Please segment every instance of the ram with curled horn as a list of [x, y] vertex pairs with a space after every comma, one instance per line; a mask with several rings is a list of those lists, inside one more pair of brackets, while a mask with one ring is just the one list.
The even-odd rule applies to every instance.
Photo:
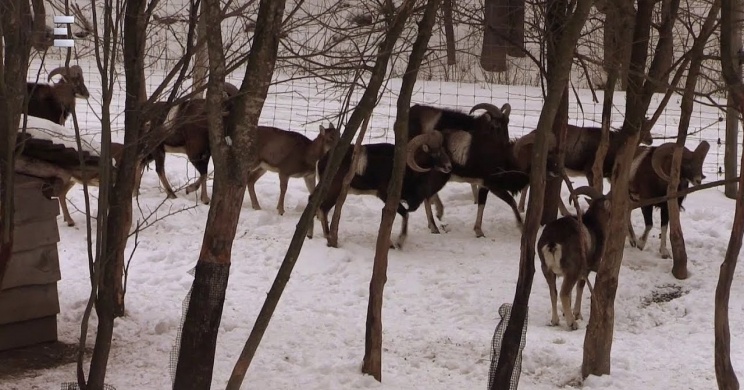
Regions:
[[[550, 295], [552, 314], [550, 324], [554, 326], [560, 324], [557, 312], [557, 296], [556, 278], [561, 275], [563, 279], [560, 295], [563, 314], [569, 329], [574, 330], [578, 329], [577, 320], [582, 319], [581, 310], [581, 302], [584, 286], [588, 281], [589, 271], [596, 272], [602, 256], [607, 235], [606, 230], [610, 215], [610, 193], [605, 196], [592, 187], [586, 186], [575, 189], [573, 195], [588, 195], [591, 199], [588, 210], [580, 218], [574, 216], [566, 216], [546, 224], [537, 243], [537, 252], [540, 259], [542, 272], [548, 285]], [[571, 296], [574, 286], [576, 286], [575, 302], [572, 310], [571, 303]]]
[[[630, 190], [635, 200], [639, 201], [666, 196], [671, 166], [672, 155], [676, 145], [675, 143], [666, 143], [659, 146], [639, 148], [631, 166]], [[666, 242], [667, 238], [669, 215], [667, 201], [652, 205], [641, 207], [645, 225], [644, 233], [637, 239], [629, 217], [628, 224], [628, 232], [631, 245], [643, 250], [647, 241], [649, 233], [653, 226], [653, 208], [659, 208], [661, 215], [661, 228], [659, 252], [662, 258], [671, 258]], [[705, 177], [703, 173], [703, 164], [710, 147], [708, 141], [702, 141], [693, 152], [685, 147], [683, 150], [678, 191], [693, 186], [700, 185]], [[678, 203], [681, 210], [684, 197], [678, 197]]]
[[[470, 109], [471, 114], [481, 109], [486, 111], [477, 117], [453, 110], [421, 105], [413, 105], [409, 115], [409, 135], [413, 136], [433, 130], [439, 130], [444, 134], [446, 149], [452, 161], [453, 168], [451, 180], [482, 187], [476, 192], [474, 186], [474, 194], [477, 198], [478, 210], [474, 230], [477, 237], [484, 236], [482, 229], [482, 218], [488, 193], [492, 192], [512, 207], [519, 227], [522, 227], [522, 220], [517, 210], [513, 195], [526, 186], [529, 180], [529, 161], [522, 161], [515, 156], [513, 148], [517, 141], [509, 139], [508, 125], [512, 107], [507, 103], [500, 108], [490, 103], [481, 103]], [[431, 200], [437, 206], [437, 217], [441, 219], [443, 212], [443, 208], [437, 196], [432, 196]], [[432, 233], [440, 233], [432, 216], [429, 220], [429, 227]], [[432, 215], [428, 199], [425, 204], [427, 215]], [[523, 142], [526, 146], [532, 143]]]
[[[43, 118], [55, 123], [63, 126], [75, 108], [76, 98], [88, 99], [90, 94], [85, 84], [82, 69], [77, 65], [73, 65], [68, 68], [64, 67], [58, 67], [49, 72], [48, 79], [49, 84], [32, 82], [27, 82], [27, 92], [29, 97], [28, 110], [28, 115]], [[60, 75], [60, 79], [57, 83], [52, 83], [52, 77]]]
[[[401, 200], [396, 211], [402, 217], [401, 232], [395, 246], [401, 248], [406, 240], [409, 213], [415, 211], [422, 204], [424, 200], [441, 189], [448, 180], [452, 167], [449, 156], [444, 149], [444, 137], [440, 131], [430, 131], [412, 138], [408, 143], [406, 159], [407, 163], [401, 191]], [[362, 144], [356, 166], [352, 167], [352, 149], [347, 152], [318, 209], [318, 215], [329, 246], [337, 246], [338, 231], [331, 232], [328, 221], [328, 212], [335, 206], [346, 173], [352, 168], [355, 173], [349, 186], [349, 194], [373, 195], [385, 202], [388, 198], [388, 184], [392, 178], [394, 154], [394, 145], [388, 143]], [[319, 161], [317, 167], [321, 178], [324, 173], [328, 157], [327, 153]], [[308, 232], [310, 238], [312, 228]]]

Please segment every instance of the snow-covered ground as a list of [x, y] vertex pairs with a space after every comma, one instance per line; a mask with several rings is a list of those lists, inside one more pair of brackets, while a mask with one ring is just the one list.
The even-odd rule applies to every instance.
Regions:
[[[508, 206], [491, 196], [483, 226], [487, 238], [475, 238], [472, 227], [476, 211], [469, 186], [453, 182], [442, 191], [448, 234], [430, 235], [422, 210], [413, 214], [406, 248], [391, 251], [383, 312], [383, 383], [361, 374], [368, 293], [381, 202], [375, 198], [351, 195], [344, 208], [339, 249], [327, 248], [323, 238], [307, 240], [290, 281], [245, 380], [245, 389], [476, 389], [487, 387], [492, 335], [499, 320], [498, 307], [512, 300], [518, 272], [520, 235]], [[579, 331], [568, 331], [563, 320], [560, 327], [549, 326], [550, 310], [548, 290], [538, 267], [530, 302], [529, 325], [519, 388], [536, 390], [562, 388], [609, 389], [715, 389], [713, 361], [713, 303], [718, 274], [730, 234], [735, 203], [725, 198], [720, 188], [689, 195], [682, 216], [691, 278], [680, 282], [671, 276], [671, 261], [658, 257], [658, 226], [643, 253], [627, 244], [617, 297], [612, 375], [579, 381], [586, 321], [580, 321]], [[157, 210], [157, 216], [183, 210], [160, 220], [141, 232], [129, 272], [126, 316], [117, 320], [106, 382], [120, 389], [170, 389], [170, 358], [182, 317], [182, 305], [193, 279], [189, 273], [199, 254], [208, 208], [181, 190], [178, 197]], [[233, 253], [230, 279], [218, 341], [213, 387], [222, 389], [248, 335], [281, 262], [298, 219], [308, 200], [302, 180], [290, 180], [285, 215], [279, 216], [274, 209], [278, 195], [277, 175], [267, 174], [256, 184], [264, 210], [253, 211], [247, 198], [244, 202]], [[84, 222], [84, 213], [72, 212], [79, 226], [68, 228], [60, 218], [60, 257], [63, 279], [58, 283], [61, 311], [58, 320], [60, 341], [76, 342], [80, 320], [89, 292]], [[474, 96], [487, 96], [498, 106], [508, 100], [512, 105], [512, 135], [516, 136], [535, 126], [541, 105], [539, 90], [519, 87], [485, 89], [477, 86], [434, 83], [425, 89], [449, 88], [448, 94], [416, 95], [414, 101], [469, 108]], [[76, 378], [73, 364], [0, 381], [0, 389], [49, 389]], [[693, 126], [707, 128], [689, 140], [692, 149], [703, 136], [713, 144], [706, 163], [707, 181], [717, 179], [715, 172], [722, 163], [723, 148], [715, 144], [719, 130], [716, 111], [701, 108]], [[733, 363], [740, 376], [744, 371], [744, 324], [743, 287], [734, 282], [730, 309]], [[153, 170], [144, 175], [135, 221], [159, 205], [165, 197]], [[183, 157], [168, 156], [167, 172], [173, 186], [183, 186], [197, 174]], [[653, 133], [671, 135], [676, 132], [674, 106]], [[679, 290], [682, 296], [668, 302], [654, 303], [653, 296]], [[581, 91], [585, 113], [598, 113], [602, 110], [590, 103], [588, 93]], [[265, 111], [266, 118], [287, 119], [273, 103]], [[82, 189], [70, 191], [70, 203], [82, 208]], [[637, 232], [643, 226], [638, 210], [633, 217]], [[590, 300], [586, 297], [581, 310], [588, 319]], [[581, 114], [572, 103], [571, 118], [579, 118]], [[391, 113], [395, 109], [382, 106], [378, 112]], [[460, 101], [459, 87], [470, 101]], [[307, 133], [314, 137], [315, 123]]]

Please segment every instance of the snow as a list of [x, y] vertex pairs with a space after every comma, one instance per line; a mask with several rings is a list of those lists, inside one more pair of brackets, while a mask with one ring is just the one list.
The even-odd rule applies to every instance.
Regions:
[[[518, 272], [520, 235], [508, 206], [492, 196], [486, 208], [483, 228], [486, 238], [475, 238], [472, 228], [476, 212], [469, 185], [450, 183], [441, 193], [448, 233], [429, 234], [422, 209], [412, 214], [406, 248], [391, 251], [383, 310], [383, 383], [361, 374], [369, 282], [382, 201], [372, 197], [351, 195], [345, 204], [340, 231], [340, 249], [327, 248], [316, 223], [316, 238], [306, 241], [291, 278], [245, 379], [244, 389], [479, 389], [487, 386], [493, 332], [499, 320], [498, 306], [512, 301]], [[529, 324], [519, 389], [715, 389], [713, 305], [718, 273], [729, 239], [735, 203], [716, 188], [691, 194], [686, 200], [682, 218], [691, 277], [681, 282], [671, 276], [671, 261], [659, 258], [659, 215], [644, 252], [626, 245], [615, 306], [615, 325], [611, 375], [580, 380], [583, 341], [590, 310], [589, 292], [585, 290], [579, 330], [568, 331], [563, 318], [559, 327], [550, 327], [550, 299], [538, 262], [530, 301]], [[194, 278], [189, 274], [199, 254], [209, 206], [199, 205], [196, 194], [186, 196], [181, 187], [178, 199], [166, 201], [153, 170], [145, 172], [134, 220], [159, 219], [140, 232], [129, 272], [125, 317], [117, 319], [106, 381], [120, 389], [162, 389], [171, 387], [170, 360], [182, 316], [182, 304]], [[245, 199], [234, 245], [230, 279], [217, 346], [213, 387], [223, 388], [273, 281], [308, 197], [302, 180], [290, 180], [283, 217], [273, 208], [279, 194], [277, 175], [264, 175], [255, 187], [265, 210], [255, 211]], [[60, 220], [62, 281], [58, 282], [61, 312], [58, 319], [60, 341], [77, 342], [81, 316], [89, 294], [84, 216], [73, 211], [78, 226], [70, 229]], [[508, 100], [508, 87], [436, 83], [426, 86], [427, 91], [446, 89], [440, 100], [418, 93], [413, 101], [466, 108], [474, 102], [456, 96], [458, 86], [471, 98], [476, 88], [498, 105]], [[744, 312], [742, 283], [733, 283], [730, 306], [732, 363], [740, 377], [744, 371]], [[0, 389], [54, 388], [76, 378], [73, 364], [0, 381]], [[716, 180], [717, 166], [722, 164], [723, 146], [714, 146], [720, 124], [709, 126], [706, 117], [717, 118], [717, 111], [704, 107], [692, 125], [706, 130], [690, 138], [690, 149], [705, 137], [714, 145], [706, 162], [707, 181]], [[511, 98], [513, 137], [534, 128], [541, 105], [540, 98]], [[166, 171], [174, 187], [184, 186], [197, 175], [186, 159], [169, 154]], [[654, 134], [675, 134], [678, 107], [670, 107], [671, 113], [663, 116]], [[591, 104], [588, 91], [579, 91], [585, 112], [598, 114], [602, 110]], [[70, 203], [82, 208], [84, 192], [79, 188], [70, 192]], [[679, 291], [680, 296], [667, 302], [653, 302], [653, 295]], [[394, 112], [394, 99], [384, 99], [377, 112]], [[637, 233], [644, 227], [638, 210], [632, 215]], [[289, 120], [266, 107], [267, 118]], [[539, 97], [539, 89], [524, 88], [528, 96]], [[572, 123], [581, 120], [572, 101]], [[271, 96], [289, 106], [289, 96]], [[95, 315], [87, 342], [92, 345]]]

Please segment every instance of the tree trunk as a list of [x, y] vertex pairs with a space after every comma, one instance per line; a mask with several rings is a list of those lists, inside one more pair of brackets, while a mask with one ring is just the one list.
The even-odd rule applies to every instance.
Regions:
[[280, 268], [243, 349], [234, 367], [226, 389], [231, 390], [239, 390], [244, 378], [284, 290], [301, 251], [308, 230], [312, 223], [319, 205], [327, 191], [332, 179], [338, 170], [352, 140], [363, 120], [370, 115], [378, 99], [380, 89], [384, 81], [390, 59], [397, 40], [403, 29], [406, 18], [395, 18], [393, 22], [388, 28], [384, 38], [380, 44], [375, 63], [372, 69], [367, 86], [355, 109], [349, 119], [336, 147], [330, 150], [326, 169], [318, 185], [310, 196], [308, 204], [300, 218]]
[[[397, 102], [397, 114], [394, 126], [395, 140], [395, 148], [393, 166], [393, 170], [387, 191], [387, 199], [382, 212], [382, 216], [378, 234], [372, 276], [370, 282], [370, 293], [367, 313], [365, 343], [365, 351], [362, 368], [362, 372], [372, 376], [378, 381], [382, 381], [382, 306], [384, 286], [387, 279], [387, 272], [388, 256], [392, 227], [401, 196], [401, 191], [406, 168], [406, 151], [408, 135], [408, 116], [411, 98], [421, 64], [426, 53], [439, 6], [441, 0], [428, 0], [421, 20], [418, 25], [418, 33], [410, 54], [406, 72], [403, 77], [399, 96]], [[398, 17], [409, 17], [414, 1], [407, 1], [399, 8]]]
[[[340, 222], [341, 214], [342, 209], [348, 194], [348, 190], [351, 182], [356, 173], [354, 169], [349, 169], [345, 175], [342, 182], [341, 188], [334, 206], [334, 210], [331, 222], [329, 227], [330, 231], [329, 235], [327, 239], [328, 246], [333, 247], [338, 247], [338, 230]], [[356, 167], [358, 162], [362, 143], [368, 127], [370, 116], [367, 116], [364, 120], [353, 149], [350, 167]]]
[[194, 96], [198, 98], [203, 98], [206, 93], [205, 85], [207, 82], [207, 75], [209, 66], [208, 61], [207, 45], [205, 44], [208, 25], [207, 27], [208, 20], [203, 12], [198, 20], [197, 29], [197, 48], [194, 56], [193, 79], [192, 90], [197, 90], [201, 89], [203, 90]]
[[0, 288], [12, 255], [14, 210], [14, 171], [15, 147], [17, 134], [26, 96], [26, 88], [25, 84], [30, 52], [30, 36], [31, 26], [29, 2], [22, 0], [14, 3], [5, 1], [0, 3], [0, 70], [0, 130], [3, 140], [0, 150]]
[[[603, 258], [599, 265], [591, 300], [591, 312], [585, 336], [582, 369], [582, 376], [610, 374], [611, 364], [611, 350], [614, 331], [614, 301], [618, 284], [618, 277], [622, 260], [629, 207], [629, 177], [630, 167], [639, 139], [640, 131], [650, 99], [644, 95], [644, 79], [649, 37], [654, 4], [654, 0], [638, 0], [637, 5], [629, 69], [625, 121], [619, 135], [624, 139], [617, 152], [612, 175], [612, 193], [611, 216], [607, 229], [618, 234], [608, 235]], [[632, 9], [632, 1], [628, 0], [624, 3], [616, 3], [621, 15], [625, 17]], [[628, 22], [621, 25], [629, 26]]]
[[[715, 368], [717, 381], [719, 389], [730, 390], [739, 390], [739, 384], [736, 374], [731, 362], [730, 345], [730, 334], [728, 313], [730, 292], [744, 233], [744, 191], [739, 191], [737, 195], [735, 212], [729, 244], [721, 267], [720, 274], [715, 296], [715, 314], [714, 318], [715, 340]], [[734, 8], [733, 0], [721, 0], [721, 27], [720, 46], [722, 72], [727, 84], [730, 98], [732, 97], [739, 112], [744, 112], [744, 86], [737, 70], [738, 66], [738, 59], [732, 57], [737, 48], [733, 47], [732, 39], [734, 24]], [[744, 188], [744, 175], [739, 180], [739, 189]], [[744, 172], [744, 155], [742, 158], [740, 172]]]
[[[735, 92], [730, 87], [727, 91], [726, 120], [726, 130], [724, 164], [724, 170], [725, 178], [728, 179], [737, 177], [738, 151], [738, 138], [740, 118], [741, 113], [738, 110], [733, 96]], [[739, 56], [739, 51], [742, 46], [742, 18], [744, 15], [744, 7], [739, 0], [730, 2], [730, 8], [726, 10], [733, 15], [733, 24], [730, 28], [730, 31], [721, 31], [721, 34], [731, 34], [731, 43], [730, 47], [732, 51], [728, 57], [734, 61], [732, 65], [738, 79], [742, 79], [742, 71]], [[725, 186], [725, 195], [731, 199], [736, 199], [738, 190], [737, 183], [733, 182]]]
[[260, 2], [255, 33], [240, 94], [234, 102], [234, 107], [224, 127], [222, 122], [223, 100], [223, 85], [226, 72], [221, 29], [222, 15], [219, 0], [205, 0], [202, 16], [207, 26], [206, 35], [210, 70], [207, 94], [207, 114], [210, 130], [210, 142], [215, 168], [213, 195], [191, 295], [182, 332], [174, 389], [209, 389], [211, 385], [217, 338], [229, 275], [232, 248], [245, 192], [246, 175], [255, 165], [255, 132], [272, 77], [276, 61], [285, 1], [264, 0]]
[[[701, 30], [695, 39], [688, 55], [691, 59], [685, 83], [685, 87], [680, 106], [680, 118], [676, 143], [677, 147], [673, 153], [669, 184], [666, 193], [676, 192], [679, 185], [682, 157], [682, 151], [686, 142], [687, 134], [694, 105], [695, 91], [702, 65], [705, 45], [715, 28], [715, 24], [721, 2], [714, 2]], [[678, 279], [684, 279], [688, 277], [686, 249], [680, 219], [680, 210], [678, 199], [671, 199], [667, 202], [669, 215], [669, 236], [673, 260], [672, 275]]]
[[[546, 54], [547, 63], [546, 74], [546, 81], [548, 86], [555, 82], [553, 72], [556, 64], [563, 53], [557, 52], [557, 45], [563, 31], [563, 27], [566, 23], [568, 18], [568, 0], [550, 0], [546, 6], [546, 23], [549, 27], [546, 32], [547, 49]], [[566, 135], [568, 118], [568, 84], [564, 88], [558, 112], [553, 122], [552, 131], [557, 141], [553, 152], [557, 157], [558, 168], [563, 168], [565, 152], [564, 147]], [[556, 176], [546, 178], [543, 210], [540, 223], [544, 225], [556, 219], [561, 197], [562, 177]]]
[[520, 269], [509, 321], [505, 331], [492, 389], [506, 389], [510, 386], [528, 309], [529, 297], [535, 272], [534, 259], [534, 251], [540, 218], [543, 213], [543, 196], [545, 192], [545, 177], [548, 148], [547, 137], [560, 108], [562, 97], [569, 78], [573, 55], [573, 51], [594, 0], [578, 0], [573, 13], [567, 20], [563, 33], [557, 43], [556, 51], [558, 55], [553, 72], [554, 82], [550, 85], [538, 123], [536, 141], [531, 162], [530, 195], [524, 230], [521, 240]]
[[[98, 324], [95, 344], [91, 362], [88, 389], [95, 390], [103, 389], [113, 333], [114, 319], [124, 314], [124, 295], [123, 285], [124, 253], [132, 222], [132, 202], [131, 195], [133, 191], [135, 172], [138, 167], [137, 148], [124, 148], [123, 158], [117, 169], [116, 181], [110, 193], [108, 220], [106, 231], [107, 240], [105, 250], [99, 258], [97, 279], [98, 291], [96, 302], [96, 310], [98, 317]], [[146, 99], [144, 67], [146, 17], [144, 12], [146, 4], [145, 0], [130, 0], [126, 5], [124, 19], [124, 57], [126, 81], [125, 120], [125, 145], [135, 145], [139, 142], [142, 125], [141, 108]]]

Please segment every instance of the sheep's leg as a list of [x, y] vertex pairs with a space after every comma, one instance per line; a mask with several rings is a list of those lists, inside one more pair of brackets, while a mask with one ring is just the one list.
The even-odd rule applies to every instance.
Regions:
[[[305, 176], [304, 179], [307, 189], [310, 195], [313, 193], [316, 185], [316, 178], [315, 174], [310, 174], [312, 175]], [[310, 226], [308, 228], [307, 235], [308, 239], [313, 237], [314, 222], [311, 222]], [[308, 204], [309, 202], [309, 196], [308, 198]]]
[[289, 177], [290, 176], [279, 173], [280, 185], [280, 193], [278, 202], [276, 207], [279, 215], [283, 215], [285, 211], [284, 207], [285, 197], [288, 185]]
[[437, 219], [441, 220], [443, 217], [444, 208], [438, 193], [434, 194], [429, 199], [433, 202], [436, 209], [436, 215]]
[[66, 196], [69, 191], [76, 183], [72, 180], [68, 180], [60, 190], [58, 194], [58, 199], [63, 216], [64, 221], [71, 227], [76, 225], [70, 214], [67, 205]]
[[580, 279], [577, 283], [575, 301], [573, 309], [573, 315], [576, 320], [583, 320], [583, 317], [581, 313], [581, 304], [583, 292], [584, 287], [586, 282], [584, 279]]
[[135, 197], [139, 195], [140, 193], [141, 182], [144, 172], [146, 165], [145, 163], [140, 163], [139, 167], [135, 172], [135, 179], [133, 191], [133, 196]]
[[659, 251], [662, 258], [665, 259], [671, 258], [671, 254], [667, 248], [667, 238], [669, 218], [668, 208], [665, 205], [661, 207], [661, 222], [660, 245]]
[[484, 234], [482, 230], [482, 224], [483, 214], [488, 194], [488, 188], [480, 187], [478, 195], [478, 207], [476, 219], [474, 227], [474, 232], [475, 230], [476, 237], [484, 237]]
[[643, 250], [647, 241], [648, 236], [653, 226], [653, 206], [645, 206], [647, 207], [642, 207], [642, 211], [644, 219], [645, 225], [645, 229], [641, 237], [637, 241], [637, 247], [639, 250]]
[[408, 225], [409, 213], [403, 206], [399, 204], [397, 212], [401, 215], [402, 219], [401, 227], [401, 231], [397, 241], [395, 247], [399, 249], [402, 249], [405, 242], [407, 238]]
[[424, 208], [426, 213], [428, 225], [429, 230], [430, 229], [431, 234], [439, 234], [440, 232], [437, 226], [432, 213], [431, 206], [430, 198], [428, 198], [424, 200]]
[[518, 210], [521, 212], [525, 212], [525, 207], [527, 195], [527, 193], [529, 186], [526, 186], [520, 193], [520, 198], [518, 206]]
[[559, 325], [559, 318], [557, 310], [557, 295], [556, 280], [556, 276], [553, 272], [549, 270], [544, 261], [541, 258], [541, 265], [542, 271], [548, 285], [550, 296], [551, 302], [552, 314], [550, 323], [553, 327]]
[[479, 186], [476, 184], [471, 184], [471, 192], [472, 190], [474, 204], [477, 204], [478, 202], [479, 190]]
[[628, 229], [628, 236], [631, 247], [637, 247], [637, 238], [632, 224], [631, 217], [632, 210], [629, 210], [628, 213], [627, 225]]
[[517, 222], [517, 226], [521, 232], [523, 228], [523, 221], [521, 215], [518, 210], [517, 205], [515, 201], [513, 196], [507, 192], [502, 190], [498, 190], [493, 192], [497, 196], [510, 206], [514, 214], [515, 218]]
[[265, 174], [267, 171], [261, 168], [258, 168], [253, 171], [249, 173], [247, 180], [247, 185], [251, 202], [251, 205], [254, 210], [262, 210], [257, 197], [255, 190], [255, 184], [259, 178]]
[[165, 152], [160, 150], [154, 151], [156, 167], [156, 172], [167, 194], [167, 198], [172, 199], [177, 198], [165, 174], [164, 170]]
[[564, 274], [563, 279], [560, 295], [561, 303], [564, 317], [565, 317], [569, 329], [574, 330], [578, 329], [578, 325], [574, 316], [571, 306], [571, 293], [575, 284], [576, 284], [577, 280], [576, 276]]
[[200, 197], [201, 201], [205, 204], [210, 204], [210, 199], [207, 193], [207, 186], [206, 184], [208, 176], [208, 164], [210, 156], [206, 155], [199, 158], [189, 158], [192, 164], [196, 168], [200, 175], [197, 181], [186, 187], [186, 194], [188, 194], [195, 191], [201, 187], [201, 192]]

